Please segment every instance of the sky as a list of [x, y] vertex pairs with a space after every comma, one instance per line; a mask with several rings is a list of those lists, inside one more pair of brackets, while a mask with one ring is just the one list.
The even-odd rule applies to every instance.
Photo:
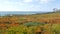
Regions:
[[59, 8], [60, 10], [60, 0], [0, 0], [0, 11], [52, 11], [54, 7], [55, 8]]

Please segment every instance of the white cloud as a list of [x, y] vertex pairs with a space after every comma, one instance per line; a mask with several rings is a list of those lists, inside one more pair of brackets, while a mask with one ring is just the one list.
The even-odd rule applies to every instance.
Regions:
[[1, 2], [0, 0], [0, 11], [20, 11], [21, 8], [17, 8], [20, 7], [25, 4], [19, 2], [15, 2], [5, 1]]
[[[0, 11], [32, 11], [37, 10], [35, 11], [41, 10], [43, 10], [39, 8], [43, 6], [39, 4], [38, 6], [39, 1], [42, 5], [43, 4], [48, 3], [54, 0], [25, 0], [17, 2], [11, 1], [13, 2], [6, 0], [8, 1], [6, 1], [1, 2], [0, 0]], [[31, 3], [28, 2], [32, 2], [34, 3], [29, 4]], [[32, 1], [36, 1], [37, 3], [34, 2]], [[27, 3], [24, 3], [25, 2]]]
[[5, 5], [1, 4], [0, 7], [0, 11], [18, 11], [18, 8], [17, 8], [12, 5]]
[[54, 0], [39, 0], [41, 4], [45, 4], [49, 3], [53, 1], [56, 1]]
[[32, 0], [23, 0], [23, 2], [32, 2]]
[[17, 4], [13, 2], [5, 1], [1, 3], [0, 4], [0, 11], [18, 11], [20, 9], [17, 8]]
[[40, 0], [40, 3], [48, 3], [50, 1], [48, 0]]
[[36, 0], [34, 1], [38, 1], [40, 0]]

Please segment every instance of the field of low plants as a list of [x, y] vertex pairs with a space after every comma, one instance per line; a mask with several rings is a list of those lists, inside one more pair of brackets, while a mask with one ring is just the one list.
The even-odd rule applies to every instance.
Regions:
[[10, 16], [4, 16], [0, 17], [0, 34], [60, 34], [60, 13], [48, 13], [44, 14], [40, 14], [28, 15], [24, 15], [20, 16], [22, 15], [18, 16], [16, 15]]
[[[59, 34], [60, 32], [60, 24], [44, 24], [36, 22], [32, 23], [34, 22], [30, 22], [23, 25], [15, 26], [6, 26], [6, 29], [3, 28], [2, 30], [0, 26], [0, 34]], [[7, 27], [8, 27], [8, 28], [7, 29]]]

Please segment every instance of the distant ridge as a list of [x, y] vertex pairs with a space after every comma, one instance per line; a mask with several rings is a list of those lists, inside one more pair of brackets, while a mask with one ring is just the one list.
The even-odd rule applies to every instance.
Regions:
[[27, 12], [17, 11], [10, 11], [12, 12], [8, 11], [10, 12], [5, 11], [7, 12], [0, 12], [0, 16], [9, 15], [7, 14], [11, 14], [14, 15], [12, 14], [24, 15], [28, 15], [40, 13], [45, 13], [47, 12], [37, 11], [33, 11], [29, 12], [31, 11]]

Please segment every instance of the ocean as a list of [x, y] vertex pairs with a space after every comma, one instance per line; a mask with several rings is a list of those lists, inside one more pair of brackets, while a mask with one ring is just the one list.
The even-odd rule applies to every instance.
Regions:
[[8, 15], [9, 14], [13, 14], [24, 15], [36, 14], [39, 13], [45, 13], [47, 12], [37, 11], [0, 11], [0, 16]]

